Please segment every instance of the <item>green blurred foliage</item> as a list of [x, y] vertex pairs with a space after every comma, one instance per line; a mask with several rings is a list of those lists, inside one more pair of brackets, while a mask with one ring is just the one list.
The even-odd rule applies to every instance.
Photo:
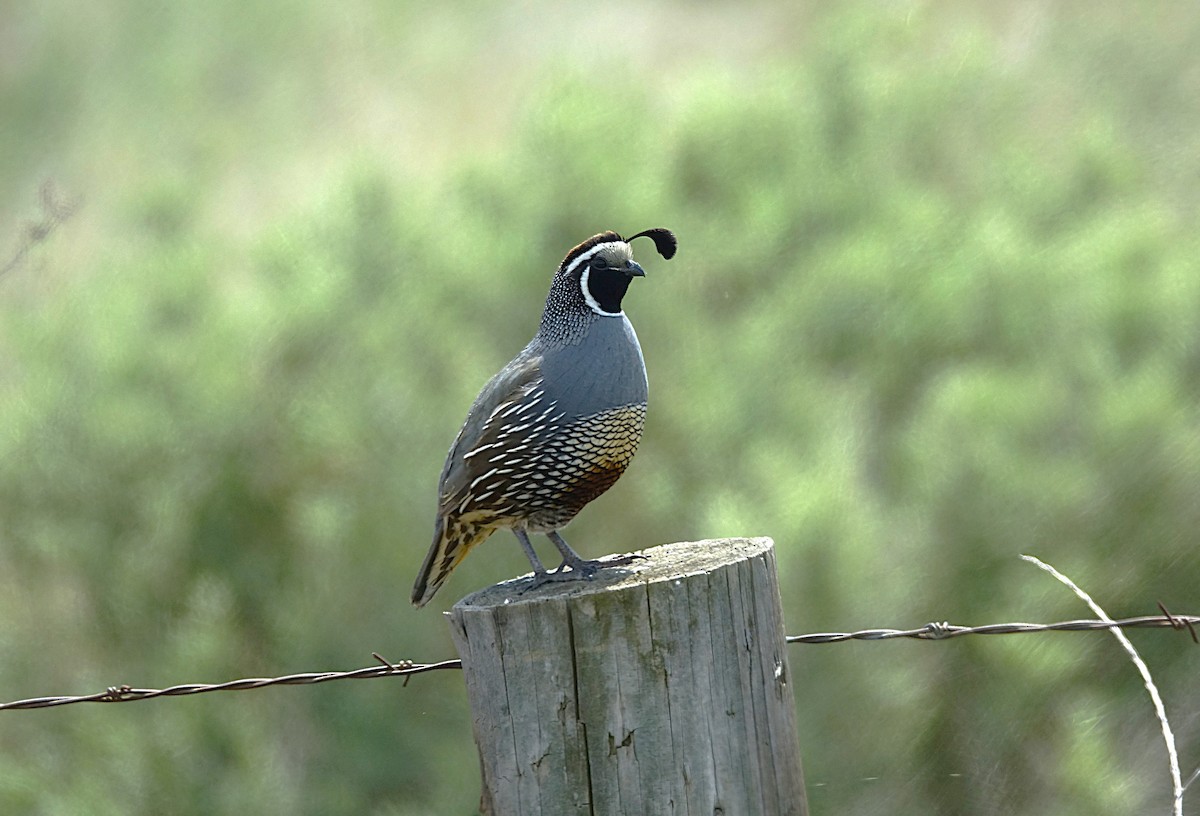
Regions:
[[[13, 10], [0, 33], [0, 224], [15, 261], [0, 281], [0, 698], [365, 666], [370, 651], [428, 661], [453, 655], [438, 609], [412, 610], [407, 591], [430, 538], [434, 487], [446, 448], [478, 386], [533, 333], [550, 273], [568, 247], [598, 230], [670, 226], [681, 238], [676, 261], [644, 258], [650, 273], [626, 303], [645, 347], [653, 400], [642, 450], [625, 479], [569, 528], [570, 541], [591, 555], [701, 537], [768, 533], [777, 540], [790, 631], [1087, 617], [1074, 597], [1016, 557], [1030, 551], [1070, 573], [1116, 615], [1198, 611], [1200, 505], [1200, 107], [1200, 15], [1184, 3], [1141, 14], [1121, 4], [669, 4], [597, 8], [580, 3], [440, 8], [377, 3], [156, 5], [133, 1]], [[803, 748], [814, 814], [1119, 814], [1165, 811], [1171, 794], [1158, 728], [1136, 674], [1106, 636], [1057, 636], [792, 648]], [[471, 813], [477, 796], [477, 766], [460, 678], [441, 675], [143, 703], [4, 714], [0, 737], [0, 812], [38, 814]], [[1185, 766], [1200, 756], [1195, 653], [1181, 636], [1136, 635], [1173, 713]], [[460, 566], [434, 607], [526, 568], [516, 544], [503, 533]], [[24, 228], [46, 179], [83, 203], [73, 216], [36, 242]]]

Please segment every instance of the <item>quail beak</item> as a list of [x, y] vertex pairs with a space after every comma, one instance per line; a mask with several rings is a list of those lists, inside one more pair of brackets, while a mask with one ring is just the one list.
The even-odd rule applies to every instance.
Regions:
[[645, 276], [645, 271], [639, 264], [631, 260], [626, 262], [625, 274], [629, 277]]

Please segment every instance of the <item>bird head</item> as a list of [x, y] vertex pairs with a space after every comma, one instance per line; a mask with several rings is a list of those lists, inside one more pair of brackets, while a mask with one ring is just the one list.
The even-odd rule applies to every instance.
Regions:
[[572, 249], [559, 266], [552, 289], [551, 297], [558, 293], [602, 316], [618, 316], [622, 314], [621, 302], [633, 277], [645, 276], [645, 271], [633, 258], [630, 242], [639, 237], [650, 237], [661, 256], [668, 260], [674, 256], [678, 244], [671, 230], [656, 227], [625, 239], [615, 232], [609, 231], [595, 235]]

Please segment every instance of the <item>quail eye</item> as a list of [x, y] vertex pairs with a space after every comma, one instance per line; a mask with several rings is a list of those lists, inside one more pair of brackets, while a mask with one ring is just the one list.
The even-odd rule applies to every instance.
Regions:
[[600, 255], [592, 256], [591, 263], [592, 268], [597, 269], [605, 268], [607, 265], [606, 260]]

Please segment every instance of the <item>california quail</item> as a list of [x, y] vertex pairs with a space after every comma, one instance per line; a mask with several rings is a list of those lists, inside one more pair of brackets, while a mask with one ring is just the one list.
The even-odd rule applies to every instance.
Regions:
[[[412, 601], [418, 608], [428, 602], [464, 556], [499, 528], [511, 528], [533, 566], [535, 586], [548, 581], [592, 576], [601, 562], [583, 560], [556, 532], [618, 479], [636, 451], [642, 433], [647, 400], [647, 380], [640, 344], [620, 305], [632, 278], [645, 272], [632, 258], [629, 241], [644, 236], [652, 239], [660, 255], [669, 260], [676, 252], [676, 239], [669, 230], [659, 228], [643, 231], [627, 240], [611, 230], [594, 236], [570, 250], [554, 275], [538, 331], [528, 345], [483, 387], [450, 449], [439, 482], [438, 507], [433, 541], [413, 588]], [[529, 533], [545, 533], [564, 557], [556, 571], [547, 572], [530, 544]], [[628, 558], [608, 560], [608, 565], [630, 562]]]

